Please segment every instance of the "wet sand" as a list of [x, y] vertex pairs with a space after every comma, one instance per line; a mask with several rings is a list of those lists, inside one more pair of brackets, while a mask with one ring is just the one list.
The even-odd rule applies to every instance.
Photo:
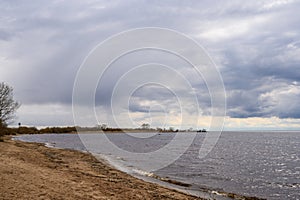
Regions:
[[4, 142], [0, 142], [0, 184], [0, 199], [6, 200], [17, 199], [200, 199], [153, 183], [149, 183], [131, 176], [123, 172], [119, 171], [100, 161], [95, 158], [90, 154], [72, 150], [55, 149], [46, 147], [42, 144], [21, 142], [12, 140], [8, 137], [4, 137]]

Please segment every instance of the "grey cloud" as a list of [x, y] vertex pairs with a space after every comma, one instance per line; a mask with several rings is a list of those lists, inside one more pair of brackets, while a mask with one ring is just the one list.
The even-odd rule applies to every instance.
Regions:
[[[282, 92], [286, 89], [282, 85], [290, 85], [294, 82], [299, 82], [300, 78], [299, 63], [300, 65], [298, 43], [300, 36], [300, 28], [294, 24], [299, 21], [300, 15], [296, 14], [299, 7], [299, 3], [293, 3], [295, 4], [279, 6], [270, 10], [266, 9], [257, 14], [263, 16], [268, 20], [253, 25], [251, 31], [225, 40], [219, 40], [219, 44], [209, 43], [210, 48], [215, 49], [221, 54], [219, 62], [222, 67], [221, 71], [223, 76], [228, 97], [227, 102], [228, 107], [227, 112], [229, 116], [238, 118], [257, 117], [266, 117], [275, 116], [283, 118], [298, 118], [300, 111], [296, 106], [292, 109], [283, 109], [284, 107], [288, 108], [292, 105], [294, 105], [295, 95], [286, 93], [283, 101], [281, 96], [275, 95], [271, 98], [268, 98], [263, 101], [259, 98], [266, 94], [277, 92]], [[247, 18], [247, 15], [242, 15], [241, 18]], [[228, 13], [227, 18], [233, 14]]]
[[[277, 116], [283, 118], [299, 118], [300, 112], [294, 101], [300, 96], [292, 93], [283, 93], [294, 82], [300, 82], [300, 61], [299, 57], [300, 49], [300, 29], [298, 25], [300, 18], [299, 12], [300, 4], [296, 2], [286, 4], [283, 0], [276, 4], [269, 2], [215, 1], [188, 2], [176, 1], [169, 1], [165, 2], [157, 1], [146, 2], [142, 1], [117, 1], [113, 2], [105, 1], [89, 1], [84, 3], [80, 1], [62, 2], [31, 1], [30, 3], [21, 1], [1, 1], [0, 50], [1, 56], [0, 75], [1, 79], [10, 83], [14, 86], [17, 99], [24, 104], [40, 104], [59, 103], [70, 105], [73, 85], [77, 71], [81, 63], [90, 50], [97, 44], [113, 34], [132, 28], [148, 26], [157, 26], [176, 29], [194, 38], [205, 47], [220, 67], [228, 98], [228, 115], [232, 117], [264, 117]], [[193, 90], [197, 96], [199, 105], [203, 112], [209, 116], [211, 103], [209, 94], [202, 80], [189, 71], [186, 64], [170, 57], [164, 56], [136, 54], [114, 65], [98, 86], [95, 100], [97, 105], [109, 106], [113, 87], [123, 73], [131, 67], [141, 63], [155, 60], [173, 66], [191, 81]], [[170, 94], [162, 91], [153, 92], [152, 87], [135, 94], [136, 99], [129, 108], [131, 112], [147, 112], [148, 108], [140, 103], [146, 99], [160, 102], [164, 105], [171, 105]], [[193, 104], [189, 112], [193, 113]]]

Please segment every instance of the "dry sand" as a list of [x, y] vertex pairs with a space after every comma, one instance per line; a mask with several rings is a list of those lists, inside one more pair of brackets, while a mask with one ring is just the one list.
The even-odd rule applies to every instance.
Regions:
[[28, 143], [10, 140], [10, 137], [5, 137], [4, 142], [0, 142], [0, 184], [0, 199], [6, 200], [19, 199], [114, 199], [200, 199], [152, 183], [145, 182], [113, 168], [99, 161], [91, 155], [86, 153], [70, 150], [55, 149], [46, 147], [42, 144], [32, 143]]

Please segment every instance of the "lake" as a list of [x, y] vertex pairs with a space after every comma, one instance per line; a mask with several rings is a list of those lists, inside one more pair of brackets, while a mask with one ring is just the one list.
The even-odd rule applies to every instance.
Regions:
[[[196, 195], [208, 198], [225, 199], [219, 194], [226, 193], [232, 193], [244, 196], [251, 196], [269, 199], [300, 199], [300, 132], [283, 132], [276, 131], [272, 132], [223, 132], [213, 150], [204, 158], [199, 159], [199, 150], [207, 133], [161, 133], [157, 134], [149, 133], [132, 133], [129, 135], [120, 133], [108, 134], [87, 133], [83, 134], [58, 134], [26, 135], [15, 137], [23, 141], [38, 142], [45, 143], [49, 146], [60, 148], [67, 148], [90, 152], [105, 159], [117, 168], [133, 175], [147, 179], [160, 179], [167, 180], [176, 184], [168, 184]], [[188, 145], [188, 149], [182, 149], [190, 140], [192, 136], [192, 143]], [[180, 141], [173, 145], [168, 145], [175, 140]]]

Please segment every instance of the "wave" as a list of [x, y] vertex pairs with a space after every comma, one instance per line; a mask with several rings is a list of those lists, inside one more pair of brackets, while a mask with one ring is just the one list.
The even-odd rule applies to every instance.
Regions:
[[158, 180], [169, 183], [180, 186], [185, 187], [189, 187], [193, 186], [191, 184], [179, 181], [167, 178], [164, 178], [157, 175], [153, 173], [144, 171], [137, 169], [133, 169], [134, 172], [139, 174], [142, 175], [157, 179]]
[[196, 187], [192, 184], [164, 177], [159, 176], [152, 172], [148, 172], [140, 169], [135, 168], [132, 166], [127, 166], [120, 162], [125, 160], [117, 157], [113, 159], [113, 156], [106, 155], [99, 153], [92, 153], [98, 159], [99, 159], [106, 164], [114, 168], [124, 172], [137, 178], [141, 179], [145, 181], [154, 183], [159, 184], [163, 186], [194, 196], [210, 200], [230, 200], [234, 199], [243, 200], [264, 200], [263, 198], [253, 197], [249, 197], [237, 194], [222, 191], [221, 189], [219, 190], [202, 187]]

